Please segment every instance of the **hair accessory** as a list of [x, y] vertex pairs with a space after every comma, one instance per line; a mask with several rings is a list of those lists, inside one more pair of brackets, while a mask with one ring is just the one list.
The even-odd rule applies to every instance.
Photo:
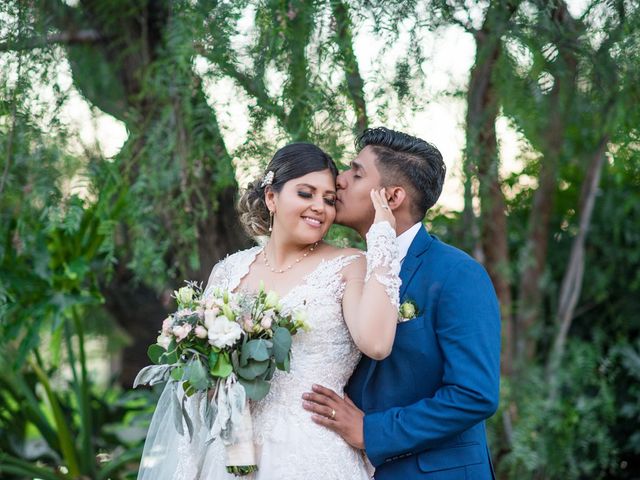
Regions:
[[271, 170], [266, 173], [266, 174], [263, 178], [263, 179], [260, 186], [262, 188], [269, 185], [273, 184], [274, 172]]

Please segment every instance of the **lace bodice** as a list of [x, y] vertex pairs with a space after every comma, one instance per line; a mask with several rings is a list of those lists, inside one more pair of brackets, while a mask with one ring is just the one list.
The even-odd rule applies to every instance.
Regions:
[[[307, 314], [308, 332], [300, 331], [293, 337], [291, 372], [276, 371], [272, 380], [269, 394], [262, 400], [252, 405], [256, 443], [261, 444], [272, 435], [277, 435], [278, 423], [283, 422], [289, 426], [298, 422], [306, 424], [310, 423], [309, 414], [301, 408], [301, 396], [316, 382], [341, 393], [360, 357], [360, 353], [352, 340], [342, 316], [341, 302], [345, 286], [341, 271], [359, 255], [342, 256], [323, 261], [297, 285], [281, 298], [284, 312], [304, 309]], [[260, 246], [228, 256], [212, 273], [205, 294], [214, 286], [232, 290], [236, 289], [261, 250]]]
[[[342, 255], [332, 259], [324, 260], [297, 285], [280, 299], [284, 311], [306, 309], [309, 332], [299, 331], [293, 338], [291, 367], [289, 372], [276, 370], [267, 396], [260, 401], [251, 403], [255, 443], [259, 449], [265, 446], [288, 445], [277, 450], [277, 459], [272, 452], [263, 459], [261, 472], [269, 471], [269, 478], [309, 478], [318, 478], [319, 464], [300, 460], [306, 456], [300, 451], [305, 447], [299, 443], [313, 439], [312, 443], [306, 443], [312, 457], [319, 459], [332, 458], [338, 460], [332, 465], [322, 467], [324, 478], [363, 478], [365, 463], [361, 454], [347, 446], [336, 434], [313, 423], [310, 414], [302, 408], [302, 394], [310, 390], [314, 383], [321, 384], [341, 394], [361, 355], [352, 340], [343, 318], [341, 305], [345, 284], [341, 271], [360, 255]], [[261, 250], [260, 246], [231, 255], [219, 263], [210, 276], [205, 295], [214, 287], [218, 287], [235, 290], [249, 270], [251, 264]], [[265, 462], [278, 461], [275, 465], [265, 466]]]

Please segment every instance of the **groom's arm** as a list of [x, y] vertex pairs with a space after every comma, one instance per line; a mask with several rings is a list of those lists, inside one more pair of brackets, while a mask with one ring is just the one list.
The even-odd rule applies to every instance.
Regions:
[[[364, 419], [364, 440], [366, 452], [374, 467], [398, 457], [416, 453], [434, 447], [489, 417], [497, 410], [499, 396], [500, 326], [499, 309], [493, 286], [483, 267], [471, 259], [465, 259], [456, 266], [443, 285], [435, 317], [435, 332], [443, 357], [443, 368], [442, 385], [431, 398], [425, 398], [409, 406], [392, 408], [366, 415]], [[428, 375], [427, 365], [423, 374]]]

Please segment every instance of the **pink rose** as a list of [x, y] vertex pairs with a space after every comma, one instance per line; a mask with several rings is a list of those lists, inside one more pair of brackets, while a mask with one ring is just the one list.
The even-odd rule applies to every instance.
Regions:
[[171, 334], [171, 329], [172, 321], [173, 321], [172, 317], [168, 317], [163, 321], [162, 326], [162, 334], [166, 336], [167, 335]]
[[250, 333], [253, 329], [253, 321], [250, 315], [244, 315], [242, 320], [242, 324], [245, 331]]
[[264, 316], [261, 321], [260, 324], [265, 330], [267, 330], [271, 328], [273, 320], [271, 316]]
[[173, 328], [173, 333], [176, 338], [176, 341], [179, 342], [188, 336], [188, 335], [192, 329], [191, 325], [189, 324], [182, 324], [184, 325], [177, 326]]
[[208, 332], [206, 328], [200, 325], [199, 325], [195, 327], [195, 335], [199, 338], [203, 339], [208, 337]]

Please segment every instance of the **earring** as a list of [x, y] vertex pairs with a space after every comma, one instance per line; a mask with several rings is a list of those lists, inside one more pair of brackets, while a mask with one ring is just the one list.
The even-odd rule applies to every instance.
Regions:
[[269, 228], [269, 232], [272, 232], [273, 222], [274, 213], [273, 211], [269, 211], [270, 215]]

